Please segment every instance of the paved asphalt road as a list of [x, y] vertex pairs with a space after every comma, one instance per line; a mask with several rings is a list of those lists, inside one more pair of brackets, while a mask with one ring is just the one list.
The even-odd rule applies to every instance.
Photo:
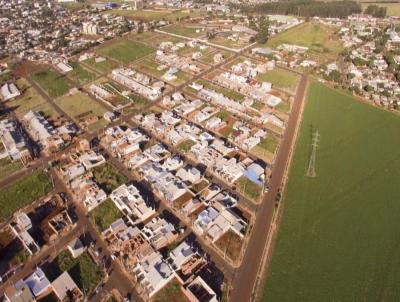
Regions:
[[240, 268], [237, 270], [233, 284], [230, 302], [248, 302], [252, 301], [252, 293], [259, 269], [264, 253], [264, 248], [266, 244], [268, 232], [272, 221], [275, 204], [275, 198], [282, 184], [283, 179], [293, 143], [294, 137], [300, 114], [307, 84], [307, 76], [303, 75], [297, 90], [291, 114], [281, 144], [274, 166], [270, 183], [270, 188], [268, 193], [259, 207], [256, 216], [257, 216], [246, 251]]

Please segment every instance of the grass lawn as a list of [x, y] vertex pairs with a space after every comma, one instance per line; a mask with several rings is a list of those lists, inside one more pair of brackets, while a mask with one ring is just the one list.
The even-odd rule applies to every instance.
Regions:
[[152, 301], [157, 302], [189, 302], [189, 299], [184, 295], [182, 289], [181, 291], [181, 286], [177, 279], [174, 278], [155, 295]]
[[214, 90], [219, 93], [220, 93], [229, 98], [240, 102], [244, 100], [245, 96], [242, 94], [233, 90], [214, 84], [205, 80], [198, 80], [197, 82], [201, 84], [206, 88]]
[[283, 101], [274, 108], [279, 111], [284, 113], [288, 113], [290, 110], [290, 103], [286, 101]]
[[261, 195], [262, 189], [262, 187], [257, 185], [246, 177], [244, 176], [243, 176], [238, 179], [237, 184], [236, 182], [238, 191], [245, 195], [248, 198], [256, 202], [258, 202]]
[[384, 7], [387, 9], [386, 14], [388, 16], [400, 16], [400, 4], [399, 2], [395, 3], [391, 3], [375, 2], [369, 2], [367, 3], [361, 3], [362, 9], [364, 10], [370, 5], [376, 5], [380, 7]]
[[228, 258], [233, 261], [234, 261], [238, 260], [240, 255], [243, 243], [243, 240], [235, 233], [231, 230], [229, 230], [216, 241], [215, 244], [226, 256]]
[[276, 137], [272, 135], [267, 135], [267, 137], [261, 140], [261, 141], [258, 145], [258, 146], [267, 151], [273, 153], [275, 153], [279, 143], [278, 139]]
[[66, 95], [57, 99], [56, 98], [56, 103], [61, 107], [64, 112], [73, 118], [77, 118], [82, 115], [89, 114], [93, 114], [97, 116], [102, 117], [107, 110], [99, 104], [84, 93], [79, 92], [72, 95]]
[[153, 49], [141, 43], [136, 42], [127, 40], [121, 40], [116, 42], [106, 45], [98, 49], [98, 53], [105, 56], [110, 57], [116, 60], [121, 63], [126, 64], [131, 63], [136, 60], [141, 58], [153, 52]]
[[70, 77], [78, 83], [78, 84], [83, 85], [93, 81], [97, 78], [96, 74], [83, 67], [82, 66], [82, 65], [76, 62], [71, 62], [70, 64], [73, 68], [73, 70], [67, 74]]
[[109, 59], [107, 59], [104, 61], [96, 63], [95, 58], [91, 58], [82, 62], [84, 66], [85, 64], [87, 65], [98, 71], [103, 74], [107, 74], [109, 73], [119, 65], [115, 62]]
[[17, 210], [28, 205], [46, 195], [52, 190], [52, 186], [49, 178], [45, 172], [41, 170], [37, 170], [28, 176], [16, 182], [15, 183], [0, 190], [0, 221], [3, 222], [7, 217], [11, 215]]
[[3, 158], [5, 159], [0, 159], [0, 179], [2, 179], [9, 176], [15, 172], [23, 168], [23, 166], [20, 160], [17, 160], [13, 161], [8, 158]]
[[[310, 88], [301, 128], [289, 176], [283, 216], [266, 285], [264, 301], [398, 301], [400, 297], [400, 289], [398, 285], [400, 280], [400, 241], [399, 237], [400, 221], [400, 197], [398, 172], [400, 168], [400, 156], [399, 139], [400, 120], [398, 116], [355, 100], [350, 96], [317, 83], [313, 83]], [[320, 140], [316, 156], [316, 178], [307, 177], [306, 173], [309, 160], [312, 129], [319, 129]]]
[[206, 31], [202, 31], [196, 32], [196, 30], [201, 28], [187, 27], [177, 24], [173, 24], [165, 27], [160, 28], [162, 31], [182, 36], [194, 38], [197, 38], [201, 36], [206, 34]]
[[177, 145], [177, 149], [181, 151], [182, 152], [186, 153], [190, 151], [191, 149], [196, 143], [190, 139], [188, 139], [184, 141]]
[[321, 24], [317, 22], [307, 22], [288, 30], [281, 33], [269, 39], [266, 45], [270, 47], [276, 47], [284, 43], [299, 45], [309, 47], [311, 51], [314, 51], [320, 53], [331, 53], [338, 54], [342, 49], [342, 45], [339, 38], [336, 34], [336, 29], [332, 27]]
[[100, 232], [102, 232], [108, 228], [109, 228], [112, 223], [118, 219], [123, 217], [123, 215], [115, 205], [113, 201], [111, 199], [107, 199], [94, 209], [90, 212], [90, 217], [93, 221]]
[[52, 69], [41, 70], [36, 72], [31, 75], [32, 80], [36, 82], [41, 88], [47, 92], [49, 96], [54, 98], [63, 95], [68, 92], [71, 87], [70, 85], [64, 77], [64, 76]]
[[128, 17], [135, 20], [148, 21], [157, 20], [161, 20], [171, 13], [171, 11], [161, 11], [139, 10], [132, 10], [116, 9], [112, 9], [114, 10], [109, 10], [104, 12], [104, 13], [111, 14]]
[[153, 56], [147, 57], [140, 61], [135, 63], [134, 67], [138, 70], [140, 70], [154, 77], [159, 78], [169, 69], [167, 68], [163, 70], [159, 70], [157, 69], [159, 65], [156, 61], [155, 61]]
[[119, 172], [112, 164], [106, 163], [105, 164], [97, 167], [93, 169], [93, 171], [94, 177], [98, 185], [108, 194], [109, 194], [115, 189], [128, 181], [127, 177]]
[[71, 277], [80, 289], [85, 289], [86, 293], [92, 292], [103, 277], [103, 274], [98, 265], [94, 262], [90, 256], [87, 251], [82, 254], [77, 258], [73, 258], [70, 253], [70, 252], [66, 250], [60, 253], [55, 260], [61, 272], [68, 271]]
[[275, 68], [275, 69], [265, 72], [267, 73], [257, 75], [257, 79], [258, 81], [269, 82], [275, 87], [287, 90], [294, 92], [296, 88], [299, 81], [299, 76], [296, 74], [287, 70], [279, 68]]
[[8, 107], [13, 108], [15, 113], [20, 117], [26, 114], [30, 110], [37, 111], [43, 113], [47, 117], [51, 117], [56, 118], [58, 115], [54, 108], [45, 100], [41, 97], [35, 89], [31, 87], [27, 81], [23, 77], [22, 79], [17, 80], [17, 84], [23, 93], [21, 96], [8, 102]]

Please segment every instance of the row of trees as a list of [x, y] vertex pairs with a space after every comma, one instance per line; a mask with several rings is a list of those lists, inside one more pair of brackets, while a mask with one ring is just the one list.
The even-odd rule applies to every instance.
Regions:
[[335, 1], [329, 2], [300, 0], [298, 1], [268, 2], [255, 5], [239, 4], [232, 4], [233, 7], [240, 10], [245, 13], [270, 14], [295, 15], [305, 17], [324, 17], [345, 18], [354, 13], [362, 13], [361, 5], [353, 1]]

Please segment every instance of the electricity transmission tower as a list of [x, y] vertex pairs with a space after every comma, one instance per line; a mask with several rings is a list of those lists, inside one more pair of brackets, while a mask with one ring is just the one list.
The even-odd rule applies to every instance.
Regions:
[[318, 131], [318, 130], [315, 132], [314, 132], [311, 145], [312, 149], [311, 156], [309, 162], [309, 164], [307, 174], [310, 177], [315, 177], [316, 175], [315, 165], [316, 163], [316, 153], [318, 146], [320, 135]]

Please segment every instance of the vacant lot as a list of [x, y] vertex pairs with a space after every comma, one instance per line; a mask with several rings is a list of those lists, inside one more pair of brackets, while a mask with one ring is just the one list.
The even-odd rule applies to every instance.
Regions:
[[49, 96], [54, 98], [63, 95], [68, 92], [71, 87], [70, 85], [64, 77], [64, 76], [52, 69], [41, 70], [36, 72], [31, 75], [32, 80], [36, 82], [42, 89], [46, 91]]
[[400, 2], [393, 3], [389, 3], [377, 2], [376, 3], [372, 2], [367, 2], [369, 3], [362, 3], [362, 9], [364, 10], [370, 5], [376, 5], [380, 7], [384, 7], [386, 8], [387, 16], [400, 16]]
[[294, 92], [297, 86], [299, 80], [299, 76], [296, 74], [287, 70], [279, 68], [275, 68], [275, 69], [268, 71], [267, 72], [263, 74], [259, 74], [257, 78], [259, 81], [263, 81], [272, 83], [273, 87], [275, 87], [293, 92]]
[[236, 233], [231, 230], [228, 230], [225, 234], [220, 237], [215, 243], [215, 244], [224, 254], [229, 259], [234, 262], [238, 260], [240, 255], [243, 243], [243, 242], [242, 238], [237, 235]]
[[45, 100], [41, 97], [35, 89], [30, 86], [28, 82], [23, 77], [16, 81], [18, 86], [21, 90], [22, 94], [23, 95], [19, 97], [8, 102], [8, 107], [13, 109], [16, 114], [20, 117], [26, 114], [30, 110], [37, 111], [43, 113], [46, 117], [50, 117], [54, 118], [58, 116], [58, 115], [54, 108]]
[[157, 293], [153, 299], [154, 302], [189, 302], [189, 299], [184, 295], [182, 289], [181, 291], [181, 286], [177, 279], [173, 278], [175, 279], [172, 280], [164, 287]]
[[163, 31], [174, 34], [187, 37], [196, 38], [206, 34], [206, 32], [194, 27], [186, 27], [180, 24], [173, 24], [162, 28], [160, 29]]
[[99, 62], [96, 62], [95, 58], [91, 58], [84, 61], [83, 62], [84, 66], [86, 64], [96, 70], [103, 74], [107, 74], [109, 73], [119, 65], [115, 62], [109, 59]]
[[35, 172], [11, 185], [0, 190], [0, 221], [3, 222], [7, 217], [11, 215], [17, 210], [28, 205], [46, 195], [52, 190], [52, 186], [49, 178], [41, 169]]
[[96, 181], [99, 186], [108, 194], [109, 194], [115, 189], [121, 185], [127, 182], [128, 179], [122, 174], [112, 165], [108, 163], [105, 164], [97, 167], [93, 169], [93, 174]]
[[98, 51], [98, 53], [105, 56], [110, 57], [116, 60], [121, 63], [126, 64], [131, 63], [136, 60], [141, 58], [153, 52], [153, 49], [141, 43], [125, 40], [121, 40], [114, 43], [101, 47]]
[[[400, 263], [399, 259], [400, 247], [399, 231], [400, 197], [399, 184], [400, 156], [399, 139], [400, 120], [398, 116], [354, 100], [351, 97], [314, 82], [311, 86], [293, 162], [290, 173], [283, 216], [273, 257], [265, 292], [265, 301], [398, 301], [400, 297]], [[310, 155], [311, 134], [317, 129], [321, 136], [316, 158], [316, 178], [305, 177]]]
[[248, 198], [256, 202], [258, 202], [260, 198], [262, 190], [262, 187], [253, 182], [246, 177], [242, 175], [237, 182], [237, 190], [243, 194]]
[[110, 227], [110, 225], [118, 219], [123, 217], [122, 213], [119, 210], [111, 199], [107, 199], [102, 203], [90, 212], [90, 217], [93, 221], [101, 233], [105, 230]]
[[83, 67], [82, 65], [76, 62], [72, 62], [69, 64], [73, 67], [72, 71], [68, 73], [68, 76], [75, 80], [78, 84], [83, 85], [95, 80], [96, 78], [96, 74]]
[[59, 254], [55, 260], [61, 272], [67, 271], [80, 289], [84, 289], [87, 294], [93, 291], [98, 283], [102, 280], [103, 274], [100, 269], [98, 265], [93, 261], [88, 252], [85, 252], [77, 258], [75, 259], [72, 257], [69, 251], [64, 251]]
[[275, 36], [268, 41], [267, 45], [272, 47], [276, 47], [283, 43], [294, 44], [303, 46], [308, 47], [313, 51], [320, 53], [338, 53], [342, 50], [342, 45], [336, 33], [336, 29], [319, 23], [307, 22]]
[[2, 179], [23, 168], [23, 166], [20, 160], [17, 160], [13, 161], [7, 157], [7, 158], [0, 159], [0, 179]]
[[103, 107], [95, 101], [85, 94], [79, 92], [73, 95], [66, 95], [57, 99], [56, 102], [62, 109], [66, 113], [73, 118], [77, 118], [82, 115], [89, 114], [93, 114], [100, 117], [106, 112], [105, 108]]

